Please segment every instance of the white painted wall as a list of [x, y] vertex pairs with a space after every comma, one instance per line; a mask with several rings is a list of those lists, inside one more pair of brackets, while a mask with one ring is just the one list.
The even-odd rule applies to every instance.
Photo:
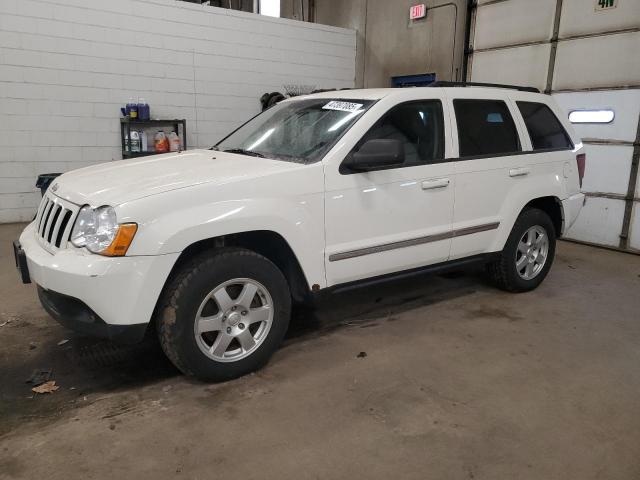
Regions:
[[119, 134], [119, 108], [132, 96], [142, 96], [151, 105], [152, 117], [187, 119], [188, 147], [207, 147], [260, 110], [258, 98], [266, 91], [282, 91], [282, 84], [300, 83], [325, 88], [353, 87], [355, 74], [355, 32], [346, 29], [269, 17], [169, 0], [0, 0], [0, 223], [31, 220], [41, 196], [34, 186], [37, 174], [64, 171], [121, 158]]
[[[614, 122], [606, 125], [575, 125], [576, 132], [585, 140], [587, 157], [583, 189], [589, 196], [576, 223], [566, 236], [570, 238], [615, 247], [620, 246], [625, 205], [640, 114], [640, 0], [617, 0], [616, 8], [598, 12], [596, 0], [563, 0], [558, 33], [558, 40], [551, 89], [553, 95], [565, 110], [612, 108], [615, 112]], [[529, 85], [544, 90], [546, 86], [557, 0], [506, 0], [498, 2], [480, 0], [473, 27], [472, 45], [471, 80], [476, 81]], [[627, 248], [640, 251], [640, 202], [636, 191]]]

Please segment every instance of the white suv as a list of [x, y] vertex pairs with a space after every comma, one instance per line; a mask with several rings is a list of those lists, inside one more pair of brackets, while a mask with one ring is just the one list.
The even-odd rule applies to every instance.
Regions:
[[59, 322], [81, 332], [126, 341], [140, 340], [148, 331], [156, 332], [167, 355], [183, 373], [209, 380], [225, 380], [260, 368], [277, 348], [287, 330], [292, 302], [308, 302], [316, 292], [384, 281], [397, 276], [482, 261], [499, 287], [515, 292], [531, 290], [541, 283], [552, 265], [556, 239], [575, 221], [585, 198], [579, 191], [585, 160], [581, 143], [551, 97], [528, 88], [437, 84], [426, 88], [332, 91], [284, 100], [246, 123], [209, 150], [194, 150], [93, 166], [61, 175], [44, 196], [36, 217], [13, 246], [24, 282], [35, 281], [43, 307]]

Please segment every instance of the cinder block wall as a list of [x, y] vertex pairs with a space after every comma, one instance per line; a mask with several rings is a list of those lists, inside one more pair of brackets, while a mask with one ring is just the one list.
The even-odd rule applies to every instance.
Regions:
[[151, 106], [153, 117], [187, 118], [188, 147], [207, 147], [260, 110], [258, 96], [267, 91], [282, 91], [282, 85], [294, 83], [315, 85], [319, 88], [353, 87], [355, 74], [355, 31], [270, 17], [170, 0], [110, 0], [106, 2], [79, 0], [0, 0], [0, 223], [31, 220], [41, 196], [34, 186], [37, 174], [64, 171], [122, 158], [119, 136], [119, 108], [131, 97], [143, 97]]

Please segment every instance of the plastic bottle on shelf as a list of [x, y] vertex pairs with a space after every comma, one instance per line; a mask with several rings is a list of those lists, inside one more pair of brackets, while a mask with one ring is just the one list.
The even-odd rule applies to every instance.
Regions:
[[169, 142], [164, 132], [160, 130], [155, 134], [154, 141], [155, 147], [155, 151], [159, 153], [164, 153], [169, 151]]
[[136, 153], [141, 151], [140, 134], [138, 131], [132, 130], [131, 133], [131, 151], [132, 153]]
[[125, 107], [125, 117], [130, 118], [131, 118], [131, 109], [134, 104], [134, 100], [133, 97], [130, 97], [128, 102]]
[[138, 118], [141, 120], [149, 120], [150, 118], [150, 109], [149, 105], [145, 102], [144, 98], [139, 98], [138, 102], [137, 107]]
[[181, 151], [181, 142], [180, 137], [175, 133], [177, 132], [170, 132], [168, 138], [170, 146], [170, 151], [175, 152]]
[[130, 119], [135, 120], [139, 119], [138, 118], [138, 104], [133, 101], [133, 98], [129, 110], [129, 115]]
[[149, 151], [148, 144], [148, 139], [147, 135], [145, 131], [141, 130], [139, 133], [140, 137], [141, 151], [143, 152], [147, 152]]

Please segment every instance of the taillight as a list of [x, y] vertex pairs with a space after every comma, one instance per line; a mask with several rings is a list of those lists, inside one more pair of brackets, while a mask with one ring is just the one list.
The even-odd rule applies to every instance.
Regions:
[[585, 171], [586, 161], [586, 155], [585, 153], [581, 153], [576, 156], [577, 165], [579, 178], [579, 183], [580, 187], [582, 187], [583, 179]]

